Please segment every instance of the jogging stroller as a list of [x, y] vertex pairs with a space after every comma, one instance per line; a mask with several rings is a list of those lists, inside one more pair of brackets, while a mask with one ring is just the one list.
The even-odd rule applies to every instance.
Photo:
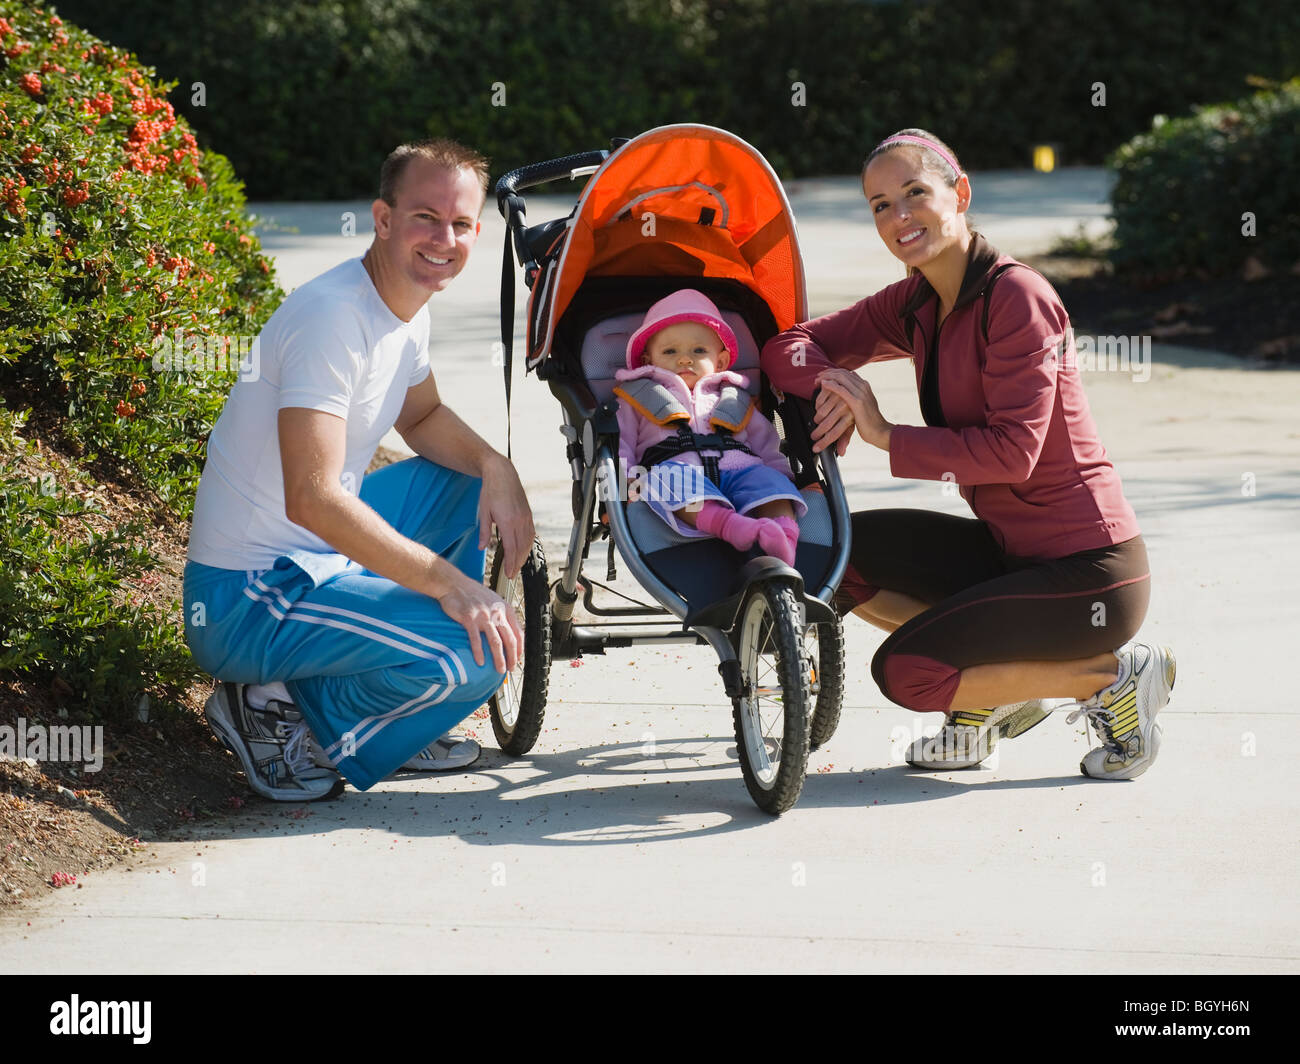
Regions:
[[[540, 541], [513, 582], [505, 577], [500, 544], [490, 552], [486, 581], [519, 612], [526, 633], [523, 658], [490, 702], [491, 725], [503, 751], [518, 756], [530, 750], [542, 729], [551, 661], [643, 644], [706, 643], [716, 651], [725, 693], [732, 699], [737, 748], [746, 787], [759, 808], [776, 815], [795, 804], [804, 783], [809, 749], [828, 741], [839, 721], [843, 688], [843, 633], [831, 599], [848, 562], [849, 513], [832, 448], [814, 458], [809, 440], [811, 403], [774, 394], [758, 371], [759, 350], [770, 336], [807, 317], [805, 285], [792, 214], [777, 176], [756, 149], [724, 130], [698, 125], [669, 125], [595, 151], [524, 166], [503, 176], [494, 188], [507, 225], [501, 311], [508, 419], [514, 310], [514, 252], [531, 292], [527, 315], [527, 369], [549, 384], [563, 411], [562, 431], [572, 471], [573, 525], [563, 570], [552, 585]], [[794, 569], [771, 556], [745, 555], [720, 540], [681, 537], [641, 501], [627, 502], [619, 466], [614, 373], [624, 365], [626, 343], [653, 302], [684, 286], [700, 290], [718, 306], [740, 342], [734, 369], [750, 376], [763, 412], [775, 422], [809, 512], [802, 517]], [[556, 180], [592, 175], [569, 217], [527, 227], [523, 190]], [[641, 603], [582, 573], [592, 545], [598, 538], [610, 538], [606, 581], [616, 579], [614, 551], [656, 604]], [[592, 621], [574, 619], [578, 600]]]

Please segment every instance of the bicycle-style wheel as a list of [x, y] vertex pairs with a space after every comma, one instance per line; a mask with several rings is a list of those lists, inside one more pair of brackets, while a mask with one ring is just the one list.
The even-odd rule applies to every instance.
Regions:
[[501, 750], [515, 756], [524, 755], [532, 748], [540, 734], [545, 712], [551, 661], [551, 607], [546, 565], [542, 544], [537, 540], [520, 571], [512, 581], [504, 572], [504, 551], [499, 539], [494, 546], [488, 568], [488, 585], [517, 612], [524, 628], [524, 648], [520, 660], [488, 702], [492, 728]]
[[779, 814], [791, 808], [799, 797], [805, 778], [809, 746], [810, 705], [809, 674], [803, 652], [803, 612], [792, 586], [775, 581], [766, 581], [755, 586], [743, 606], [735, 641], [745, 694], [733, 702], [733, 715], [739, 756], [746, 786], [755, 803], [767, 813]]

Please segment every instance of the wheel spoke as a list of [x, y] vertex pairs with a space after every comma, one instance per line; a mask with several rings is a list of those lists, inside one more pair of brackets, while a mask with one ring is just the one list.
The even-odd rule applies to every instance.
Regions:
[[816, 696], [820, 689], [820, 678], [818, 674], [818, 663], [820, 655], [820, 649], [817, 625], [813, 624], [808, 626], [805, 637], [804, 646], [804, 652], [805, 666], [808, 672], [810, 681], [810, 694]]
[[498, 541], [494, 547], [485, 576], [487, 584], [517, 616], [524, 638], [515, 668], [506, 674], [501, 685], [488, 701], [488, 713], [492, 728], [503, 752], [517, 757], [527, 753], [538, 738], [544, 717], [550, 662], [550, 594], [542, 545], [537, 542], [514, 578], [507, 578], [502, 547]]
[[[504, 697], [498, 697], [498, 707], [502, 721], [509, 728], [513, 728], [518, 721], [522, 691], [525, 662], [522, 653], [515, 669], [507, 674], [502, 685]], [[514, 612], [520, 621], [521, 629], [526, 625], [526, 602], [524, 586], [524, 573], [522, 568], [512, 580], [507, 578], [503, 568], [499, 571], [495, 590]]]
[[783, 759], [787, 707], [779, 654], [780, 637], [770, 603], [765, 595], [749, 603], [743, 645], [739, 647], [743, 674], [747, 680], [749, 693], [743, 707], [743, 718], [748, 722], [745, 743], [751, 770], [762, 787], [774, 784], [780, 773]]

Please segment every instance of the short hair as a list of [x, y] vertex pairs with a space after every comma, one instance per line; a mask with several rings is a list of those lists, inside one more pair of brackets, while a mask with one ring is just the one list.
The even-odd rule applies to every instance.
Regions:
[[385, 160], [380, 170], [379, 197], [391, 206], [396, 206], [396, 192], [402, 176], [412, 160], [420, 157], [450, 171], [467, 169], [475, 174], [486, 202], [489, 179], [489, 159], [480, 153], [448, 138], [434, 138], [398, 145]]

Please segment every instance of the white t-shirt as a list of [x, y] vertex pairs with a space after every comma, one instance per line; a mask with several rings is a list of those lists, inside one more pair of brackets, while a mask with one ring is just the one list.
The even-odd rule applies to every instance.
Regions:
[[258, 337], [257, 360], [234, 386], [208, 441], [206, 462], [197, 492], [188, 551], [189, 560], [205, 565], [234, 570], [269, 569], [277, 557], [295, 551], [335, 553], [327, 542], [286, 518], [277, 411], [288, 406], [322, 411], [346, 419], [346, 453], [341, 483], [354, 496], [380, 440], [393, 426], [410, 388], [429, 376], [429, 313], [426, 305], [407, 323], [400, 319], [383, 303], [359, 257], [345, 262], [293, 291], [273, 314]]

